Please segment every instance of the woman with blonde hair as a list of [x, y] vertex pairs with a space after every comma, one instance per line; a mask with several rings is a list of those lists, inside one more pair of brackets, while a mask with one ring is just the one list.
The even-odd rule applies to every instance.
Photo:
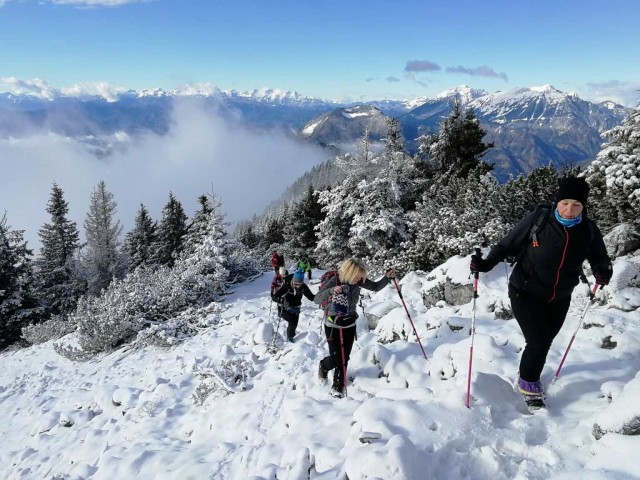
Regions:
[[395, 275], [395, 269], [389, 269], [383, 277], [377, 281], [372, 281], [367, 278], [367, 272], [364, 263], [358, 259], [353, 257], [344, 261], [339, 268], [337, 275], [333, 275], [316, 295], [314, 301], [320, 305], [327, 303], [324, 325], [329, 349], [329, 355], [320, 361], [318, 373], [319, 380], [322, 385], [326, 385], [328, 381], [328, 372], [334, 369], [332, 390], [331, 394], [336, 397], [343, 397], [347, 365], [356, 334], [356, 320], [358, 316], [356, 310], [361, 288], [377, 292], [386, 286]]

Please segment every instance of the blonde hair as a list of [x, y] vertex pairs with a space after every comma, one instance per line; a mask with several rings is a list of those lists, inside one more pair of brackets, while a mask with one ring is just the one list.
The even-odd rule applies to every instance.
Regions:
[[367, 273], [365, 265], [361, 260], [355, 257], [351, 257], [343, 262], [339, 268], [339, 278], [341, 283], [345, 283], [349, 284], [356, 283], [355, 279], [360, 276], [363, 282], [366, 279]]

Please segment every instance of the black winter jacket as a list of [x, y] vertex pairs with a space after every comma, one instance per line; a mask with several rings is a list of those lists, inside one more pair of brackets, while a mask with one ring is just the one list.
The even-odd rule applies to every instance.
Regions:
[[497, 245], [493, 247], [486, 260], [491, 268], [508, 256], [520, 258], [509, 280], [512, 287], [541, 301], [549, 302], [570, 296], [574, 288], [579, 282], [582, 264], [587, 258], [594, 272], [604, 272], [611, 269], [611, 263], [606, 250], [600, 230], [583, 212], [582, 220], [577, 226], [566, 228], [556, 220], [553, 207], [547, 217], [536, 233], [539, 246], [534, 248], [530, 235], [531, 229], [540, 212], [536, 211], [526, 217], [518, 224]]
[[286, 306], [298, 307], [301, 306], [303, 295], [312, 302], [315, 297], [307, 285], [303, 283], [301, 287], [296, 291], [292, 285], [293, 274], [290, 274], [284, 277], [284, 282], [280, 289], [272, 295], [272, 300], [278, 303], [282, 302]]

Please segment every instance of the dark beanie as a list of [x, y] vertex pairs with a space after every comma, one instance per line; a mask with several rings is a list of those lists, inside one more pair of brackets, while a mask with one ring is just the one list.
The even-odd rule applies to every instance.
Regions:
[[568, 177], [559, 180], [559, 188], [556, 195], [556, 203], [562, 200], [569, 199], [573, 199], [578, 201], [585, 205], [586, 205], [589, 192], [589, 184], [582, 178], [572, 177]]

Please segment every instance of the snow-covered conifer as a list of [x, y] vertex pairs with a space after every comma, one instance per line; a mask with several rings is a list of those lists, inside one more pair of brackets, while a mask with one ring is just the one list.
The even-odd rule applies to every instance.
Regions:
[[89, 211], [86, 216], [84, 224], [87, 243], [84, 258], [89, 275], [88, 281], [89, 293], [97, 295], [104, 289], [117, 277], [117, 271], [119, 266], [118, 249], [120, 243], [119, 238], [122, 231], [122, 226], [119, 220], [115, 217], [117, 205], [112, 194], [106, 188], [105, 181], [100, 181], [91, 195]]
[[163, 209], [162, 218], [156, 231], [156, 242], [154, 245], [154, 254], [153, 261], [158, 264], [172, 267], [183, 249], [183, 242], [187, 229], [186, 223], [187, 217], [182, 206], [181, 202], [176, 199], [172, 192], [170, 192], [168, 201]]
[[622, 124], [606, 133], [610, 140], [598, 154], [584, 174], [591, 187], [590, 204], [601, 227], [606, 230], [621, 222], [640, 224], [640, 108], [636, 108]]
[[78, 298], [86, 291], [86, 281], [80, 276], [76, 257], [79, 247], [79, 233], [75, 222], [70, 221], [67, 217], [68, 211], [68, 204], [65, 200], [63, 190], [54, 182], [46, 210], [51, 216], [51, 223], [44, 224], [38, 233], [42, 244], [39, 257], [35, 262], [37, 270], [36, 283], [36, 295], [44, 305], [43, 319], [53, 315], [59, 315], [64, 316], [75, 308]]
[[441, 174], [447, 174], [443, 179], [453, 176], [466, 177], [471, 171], [481, 167], [481, 174], [490, 171], [492, 167], [481, 161], [481, 157], [494, 145], [485, 143], [483, 139], [486, 133], [482, 128], [472, 109], [465, 110], [456, 102], [450, 115], [441, 122], [438, 133], [428, 138], [427, 145], [421, 147], [422, 152], [428, 151], [428, 156], [434, 169]]
[[287, 249], [293, 257], [309, 256], [317, 246], [317, 241], [315, 233], [315, 228], [322, 220], [324, 216], [321, 210], [322, 207], [318, 201], [318, 195], [315, 191], [312, 186], [309, 186], [306, 195], [299, 201], [291, 206], [290, 221], [288, 227], [285, 231], [285, 237]]
[[196, 217], [197, 224], [194, 220], [195, 229], [175, 265], [174, 269], [191, 295], [190, 302], [198, 306], [221, 298], [225, 291], [227, 278], [229, 273], [225, 267], [227, 235], [224, 222], [224, 214], [220, 211], [221, 205], [216, 198], [210, 203], [206, 197], [200, 197], [202, 208]]
[[153, 254], [153, 246], [156, 240], [156, 234], [157, 224], [150, 216], [148, 211], [144, 205], [141, 203], [135, 218], [134, 228], [125, 235], [124, 247], [129, 259], [129, 271], [133, 271], [140, 266], [152, 264]]
[[7, 224], [6, 213], [0, 217], [0, 351], [19, 339], [21, 329], [37, 318], [41, 311], [32, 293], [33, 285], [33, 272], [30, 258], [32, 253], [23, 239], [23, 231], [14, 230]]

